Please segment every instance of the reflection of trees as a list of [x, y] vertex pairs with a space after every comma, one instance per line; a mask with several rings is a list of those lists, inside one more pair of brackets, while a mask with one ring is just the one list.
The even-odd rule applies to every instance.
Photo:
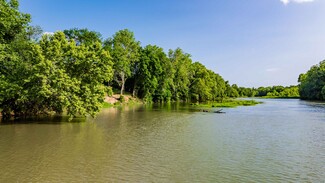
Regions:
[[114, 108], [103, 110], [96, 119], [88, 118], [86, 123], [63, 123], [4, 125], [0, 126], [0, 133], [2, 137], [0, 141], [0, 147], [7, 147], [0, 149], [0, 159], [2, 167], [0, 173], [7, 172], [6, 177], [11, 177], [11, 180], [22, 181], [45, 181], [80, 180], [81, 177], [87, 177], [87, 180], [97, 181], [108, 180], [119, 180], [113, 178], [130, 177], [137, 179], [144, 171], [147, 176], [157, 175], [161, 172], [166, 171], [170, 164], [170, 160], [176, 161], [177, 156], [172, 155], [178, 151], [174, 148], [182, 148], [191, 147], [186, 145], [187, 141], [178, 137], [185, 133], [188, 125], [187, 120], [187, 114], [179, 112], [175, 112], [171, 113], [164, 110], [159, 110], [154, 106], [152, 110], [141, 107], [129, 107], [122, 110]]

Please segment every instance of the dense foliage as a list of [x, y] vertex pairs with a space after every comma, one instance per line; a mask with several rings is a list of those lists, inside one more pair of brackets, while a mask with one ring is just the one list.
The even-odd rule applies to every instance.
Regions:
[[325, 100], [325, 61], [323, 61], [316, 65], [312, 66], [309, 71], [306, 72], [308, 73], [302, 74], [300, 75], [298, 80], [300, 84], [299, 86], [299, 90], [301, 97], [301, 98], [305, 99], [314, 100]]
[[135, 40], [134, 35], [133, 33], [126, 29], [124, 30], [118, 31], [113, 37], [105, 41], [105, 48], [111, 52], [113, 58], [115, 74], [114, 73], [114, 78], [115, 80], [121, 88], [120, 94], [123, 95], [123, 93], [125, 89], [125, 84], [128, 78], [132, 76], [134, 74], [134, 70], [136, 69], [137, 62], [139, 61], [140, 43], [140, 42]]
[[[132, 32], [126, 29], [118, 31], [104, 42], [100, 33], [86, 29], [75, 28], [51, 34], [42, 34], [42, 30], [38, 27], [29, 26], [30, 15], [19, 12], [17, 0], [0, 0], [0, 109], [4, 117], [14, 116], [30, 116], [51, 113], [61, 113], [65, 111], [72, 117], [78, 115], [95, 115], [99, 110], [108, 91], [112, 88], [122, 95], [127, 92], [148, 102], [191, 101], [222, 101], [227, 98], [262, 96], [283, 97], [295, 97], [299, 96], [297, 87], [283, 87], [279, 86], [254, 89], [231, 85], [219, 75], [198, 62], [193, 62], [190, 55], [179, 48], [166, 52], [160, 47], [153, 45], [142, 47]], [[314, 76], [311, 71], [301, 77], [301, 93], [308, 93], [307, 89]], [[324, 83], [317, 82], [321, 91], [325, 94]], [[324, 95], [315, 97], [321, 99]]]
[[287, 87], [279, 86], [274, 86], [270, 87], [259, 87], [259, 88], [254, 91], [256, 91], [256, 95], [254, 96], [261, 97], [269, 97], [290, 98], [299, 98], [299, 90], [298, 86], [291, 86]]
[[221, 77], [198, 62], [193, 63], [190, 56], [181, 49], [169, 50], [167, 55], [162, 48], [152, 45], [141, 47], [140, 42], [135, 39], [133, 32], [126, 29], [119, 31], [111, 37], [102, 42], [102, 37], [100, 33], [86, 29], [75, 28], [41, 36], [42, 30], [38, 27], [29, 26], [30, 15], [19, 12], [17, 0], [0, 0], [0, 21], [0, 108], [3, 116], [8, 117], [12, 115], [19, 116], [29, 116], [52, 113], [61, 113], [65, 111], [72, 117], [76, 115], [95, 115], [99, 110], [103, 101], [108, 86], [119, 89], [122, 96], [125, 90], [147, 102], [158, 101], [163, 102], [176, 101], [180, 100], [184, 101], [193, 100], [197, 101], [216, 100], [228, 96], [226, 90], [232, 89]]
[[227, 90], [226, 88], [227, 96], [232, 97], [259, 97], [278, 98], [299, 98], [299, 90], [298, 86], [290, 86], [286, 87], [282, 86], [271, 86], [267, 87], [251, 88], [239, 87], [235, 84], [231, 85], [231, 86], [227, 84]]
[[53, 35], [45, 35], [37, 42], [34, 35], [40, 31], [29, 26], [29, 15], [23, 14], [18, 11], [18, 2], [14, 0], [9, 1], [1, 0], [0, 5], [1, 12], [0, 33], [0, 108], [4, 117], [10, 117], [13, 113], [16, 117], [23, 116], [32, 116], [36, 115], [56, 112], [61, 114], [64, 110], [72, 117], [76, 115], [95, 115], [99, 110], [103, 101], [105, 91], [104, 82], [111, 80], [113, 74], [111, 57], [108, 51], [103, 50], [101, 43], [97, 40], [87, 40], [85, 45], [80, 39], [77, 45], [74, 39], [70, 39], [62, 32], [58, 32]]

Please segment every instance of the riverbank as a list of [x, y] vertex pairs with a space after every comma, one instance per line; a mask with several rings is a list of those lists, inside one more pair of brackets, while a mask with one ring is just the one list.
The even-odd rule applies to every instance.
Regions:
[[[191, 103], [191, 106], [196, 107], [215, 108], [224, 107], [228, 108], [232, 108], [240, 106], [252, 106], [263, 103], [264, 102], [260, 102], [253, 100], [231, 99], [226, 99], [221, 102], [213, 101], [211, 101], [202, 103], [196, 102], [198, 103]], [[111, 96], [106, 96], [104, 101], [103, 108], [118, 107], [116, 106], [127, 105], [139, 104], [143, 104], [145, 103], [141, 100], [130, 95], [123, 95], [122, 98], [119, 94], [115, 94]]]
[[103, 108], [107, 108], [119, 106], [124, 105], [130, 105], [139, 104], [143, 104], [143, 101], [137, 98], [133, 97], [130, 95], [125, 95], [115, 94], [111, 96], [106, 96], [104, 100]]

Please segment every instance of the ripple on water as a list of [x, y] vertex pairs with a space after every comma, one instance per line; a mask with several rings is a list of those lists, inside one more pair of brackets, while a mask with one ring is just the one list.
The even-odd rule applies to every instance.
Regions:
[[222, 115], [207, 113], [193, 112], [180, 108], [175, 111], [164, 107], [121, 110], [117, 109], [106, 109], [94, 120], [90, 120], [84, 123], [72, 123], [53, 124], [49, 123], [0, 125], [0, 182], [320, 182], [325, 180], [324, 172], [325, 152], [325, 109], [323, 105], [296, 100], [264, 100], [264, 104], [251, 107], [242, 107], [231, 109], [224, 109], [227, 113]]

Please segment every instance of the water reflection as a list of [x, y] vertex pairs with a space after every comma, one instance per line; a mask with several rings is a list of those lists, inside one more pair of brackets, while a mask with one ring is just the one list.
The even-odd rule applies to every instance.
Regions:
[[76, 117], [71, 120], [69, 120], [69, 116], [63, 116], [56, 115], [52, 116], [35, 117], [27, 118], [14, 118], [3, 120], [5, 119], [0, 118], [0, 125], [12, 125], [17, 124], [15, 125], [24, 124], [58, 124], [58, 125], [62, 123], [79, 123], [86, 122], [87, 119], [84, 117]]
[[170, 104], [152, 105], [105, 109], [95, 119], [87, 118], [85, 122], [77, 123], [66, 123], [64, 119], [59, 122], [11, 124], [0, 125], [0, 182], [124, 182], [320, 182], [325, 179], [324, 175], [325, 147], [325, 109], [323, 104], [313, 103], [297, 100], [263, 100], [265, 104], [255, 106], [224, 109], [227, 113], [223, 115], [208, 113], [195, 112], [183, 104]]

